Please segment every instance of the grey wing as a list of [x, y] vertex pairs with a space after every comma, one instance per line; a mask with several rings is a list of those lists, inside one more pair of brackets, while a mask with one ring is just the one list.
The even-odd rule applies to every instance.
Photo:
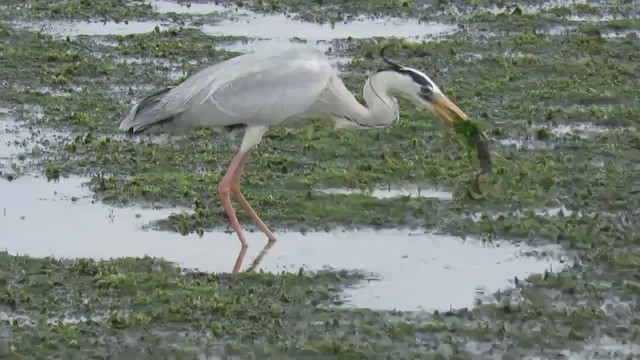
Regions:
[[310, 107], [331, 78], [333, 71], [330, 63], [322, 53], [314, 49], [302, 49], [298, 48], [277, 53], [253, 53], [239, 56], [218, 64], [210, 66], [193, 75], [177, 87], [159, 92], [145, 99], [134, 107], [120, 124], [121, 129], [141, 129], [188, 111], [203, 115], [216, 115], [207, 121], [210, 125], [226, 125], [235, 123], [256, 124], [276, 123], [280, 120], [303, 112]]
[[203, 101], [212, 103], [224, 116], [225, 120], [219, 120], [231, 123], [242, 123], [248, 125], [274, 125], [290, 117], [306, 113], [327, 85], [334, 72], [329, 62], [317, 59], [304, 59], [292, 60], [288, 59], [289, 63], [281, 64], [274, 64], [257, 72], [244, 75], [226, 83], [216, 89]]

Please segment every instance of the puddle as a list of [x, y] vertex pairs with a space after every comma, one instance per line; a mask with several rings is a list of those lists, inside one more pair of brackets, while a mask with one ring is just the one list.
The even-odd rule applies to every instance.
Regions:
[[168, 1], [150, 1], [154, 8], [155, 12], [164, 14], [167, 13], [186, 14], [195, 15], [205, 15], [213, 13], [224, 13], [230, 11], [230, 9], [214, 3], [191, 3], [187, 4]]
[[269, 15], [261, 16], [246, 14], [242, 20], [225, 20], [213, 25], [202, 25], [202, 31], [209, 34], [220, 36], [225, 35], [276, 39], [280, 40], [295, 37], [309, 41], [316, 41], [352, 38], [360, 39], [376, 37], [400, 37], [412, 41], [419, 41], [426, 38], [451, 34], [458, 30], [457, 26], [453, 25], [437, 23], [421, 23], [416, 20], [392, 19], [361, 19], [346, 23], [338, 23], [334, 25], [326, 24], [320, 24], [295, 20], [288, 18], [284, 15]]
[[333, 188], [316, 190], [320, 193], [327, 194], [342, 194], [346, 195], [355, 194], [363, 194], [382, 199], [407, 196], [412, 197], [417, 197], [430, 198], [444, 200], [453, 200], [453, 194], [449, 191], [442, 189], [428, 188], [421, 188], [415, 185], [410, 185], [412, 186], [378, 188], [364, 191], [360, 189], [350, 188]]
[[561, 138], [565, 138], [575, 136], [584, 139], [600, 134], [608, 132], [636, 132], [636, 127], [609, 127], [597, 125], [590, 123], [573, 123], [571, 124], [563, 124], [551, 127], [547, 126], [536, 126], [530, 130], [528, 134], [517, 138], [510, 138], [498, 139], [497, 142], [504, 146], [514, 146], [520, 149], [524, 148], [532, 150], [535, 149], [552, 149], [556, 146], [548, 141], [544, 141], [536, 139], [536, 132], [542, 129], [546, 130], [552, 137]]
[[552, 9], [552, 8], [569, 6], [577, 4], [586, 4], [586, 1], [582, 0], [558, 0], [556, 1], [542, 1], [538, 4], [534, 5], [523, 4], [515, 5], [501, 6], [495, 5], [484, 7], [483, 6], [482, 11], [487, 12], [494, 14], [508, 13], [512, 13], [517, 7], [521, 10], [523, 14], [535, 14], [544, 11]]
[[20, 127], [13, 119], [9, 117], [9, 109], [4, 108], [0, 108], [0, 175], [20, 172], [20, 168], [26, 164], [27, 153], [33, 152], [28, 145], [31, 134], [26, 128]]
[[452, 34], [458, 30], [457, 25], [428, 22], [422, 23], [416, 20], [408, 20], [396, 18], [383, 18], [374, 20], [362, 17], [348, 23], [320, 24], [292, 19], [282, 14], [258, 14], [239, 7], [227, 7], [216, 4], [191, 4], [190, 8], [168, 1], [151, 1], [157, 12], [162, 13], [170, 12], [192, 14], [201, 14], [218, 13], [231, 15], [231, 19], [227, 19], [212, 25], [202, 25], [202, 31], [214, 35], [224, 35], [241, 36], [253, 38], [265, 38], [277, 40], [288, 39], [295, 37], [312, 41], [350, 38], [367, 38], [383, 36], [388, 37], [402, 37], [408, 40], [421, 40], [426, 37], [446, 35]]
[[117, 23], [113, 21], [91, 22], [93, 21], [47, 21], [45, 22], [31, 22], [27, 23], [21, 22], [16, 22], [10, 25], [16, 28], [20, 28], [32, 31], [42, 31], [53, 36], [64, 37], [74, 37], [82, 35], [96, 36], [117, 35], [121, 36], [135, 34], [142, 34], [154, 31], [157, 25], [163, 32], [172, 26], [150, 21], [135, 21], [121, 22]]
[[0, 159], [5, 159], [9, 158], [12, 154], [14, 148], [11, 144], [15, 137], [13, 133], [13, 128], [15, 125], [13, 121], [11, 121], [8, 115], [9, 113], [9, 109], [0, 107]]
[[633, 127], [608, 127], [596, 125], [592, 123], [574, 123], [570, 124], [563, 124], [546, 129], [552, 134], [558, 137], [567, 136], [573, 136], [573, 135], [584, 138], [598, 134], [601, 134], [607, 132], [624, 132], [629, 131], [634, 132], [637, 130]]
[[[492, 291], [508, 286], [510, 279], [559, 268], [555, 254], [561, 249], [549, 250], [550, 257], [526, 256], [536, 249], [504, 243], [499, 246], [485, 245], [477, 240], [405, 230], [371, 230], [301, 233], [287, 232], [278, 234], [280, 240], [263, 259], [258, 268], [267, 271], [296, 271], [301, 267], [312, 271], [330, 267], [340, 269], [359, 269], [376, 274], [381, 278], [348, 290], [347, 306], [410, 310], [420, 308], [428, 310], [472, 306], [476, 287], [481, 285]], [[150, 222], [163, 218], [182, 209], [114, 208], [92, 200], [92, 193], [82, 184], [87, 181], [77, 176], [51, 183], [35, 177], [23, 176], [11, 182], [0, 180], [0, 246], [14, 254], [19, 253], [38, 257], [51, 256], [66, 258], [87, 257], [96, 259], [129, 256], [144, 256], [163, 257], [182, 266], [216, 272], [229, 272], [235, 266], [239, 245], [235, 233], [207, 232], [201, 239], [196, 234], [184, 237], [175, 233], [144, 230]], [[262, 234], [248, 232], [250, 246], [246, 255], [250, 260], [260, 253], [267, 239]]]
[[[563, 205], [556, 207], [551, 207], [535, 209], [531, 209], [533, 213], [539, 216], [554, 217], [559, 216], [566, 217], [570, 217], [574, 212]], [[493, 220], [497, 219], [502, 216], [506, 217], [509, 216], [514, 216], [519, 217], [524, 216], [524, 210], [515, 210], [517, 211], [505, 212], [496, 212], [486, 213], [478, 212], [471, 215], [470, 217], [473, 221], [477, 222], [481, 220], [483, 216], [486, 216]], [[576, 213], [580, 216], [584, 215], [580, 212]]]
[[615, 20], [616, 18], [615, 16], [608, 14], [600, 14], [596, 15], [572, 15], [566, 16], [566, 19], [577, 22], [587, 22], [594, 23], [606, 21]]
[[636, 30], [612, 30], [610, 31], [604, 32], [601, 34], [603, 37], [610, 38], [617, 38], [631, 36], [635, 37], [639, 37], [640, 33]]
[[[599, 338], [586, 340], [587, 344], [580, 351], [565, 349], [556, 351], [552, 350], [546, 350], [543, 348], [535, 350], [536, 355], [522, 355], [521, 360], [544, 360], [555, 359], [578, 360], [592, 360], [637, 359], [640, 354], [640, 345], [634, 344], [629, 342], [625, 344], [621, 341], [608, 336], [604, 336]], [[504, 347], [496, 347], [494, 341], [471, 341], [466, 344], [465, 349], [472, 354], [482, 358], [488, 354], [492, 354], [494, 359], [501, 359], [506, 352]]]
[[[189, 7], [168, 1], [151, 1], [158, 13], [172, 12], [196, 15], [203, 15], [211, 13], [221, 13], [226, 18], [213, 24], [198, 26], [194, 24], [186, 24], [187, 27], [200, 27], [204, 33], [216, 36], [239, 36], [253, 38], [279, 40], [288, 40], [294, 37], [314, 42], [316, 41], [352, 38], [393, 37], [401, 37], [411, 41], [418, 41], [428, 38], [452, 34], [458, 30], [457, 25], [431, 22], [420, 22], [414, 19], [385, 18], [371, 19], [361, 17], [347, 23], [321, 24], [292, 19], [282, 14], [274, 14], [262, 15], [239, 8], [234, 9], [214, 4], [193, 4]], [[167, 22], [161, 23], [154, 21], [132, 21], [124, 22], [104, 21], [100, 22], [84, 21], [43, 21], [39, 22], [16, 22], [11, 26], [37, 31], [43, 31], [54, 36], [71, 37], [82, 35], [126, 35], [153, 32], [157, 26], [163, 31], [173, 25]]]
[[543, 149], [554, 149], [554, 144], [543, 142], [545, 141], [531, 139], [527, 138], [507, 138], [505, 139], [500, 139], [496, 141], [503, 146], [514, 146], [519, 149], [526, 149], [530, 150]]
[[[110, 318], [107, 313], [99, 315], [87, 317], [83, 315], [79, 316], [69, 314], [58, 317], [44, 317], [47, 324], [53, 324], [74, 325], [90, 321], [95, 322], [104, 322]], [[0, 312], [0, 323], [11, 324], [15, 322], [21, 327], [24, 326], [37, 326], [40, 319], [26, 315], [20, 314], [15, 314], [3, 312]]]
[[[604, 337], [597, 339], [584, 347], [583, 351], [576, 352], [565, 350], [560, 353], [568, 360], [597, 359], [627, 359], [638, 358], [635, 356], [640, 356], [640, 345], [631, 343], [625, 344], [618, 340], [608, 336], [604, 336]], [[538, 359], [542, 360], [542, 357], [529, 357], [530, 360]]]
[[578, 28], [577, 26], [569, 25], [557, 25], [549, 28], [546, 32], [548, 34], [554, 36], [558, 36], [565, 35], [574, 31]]
[[[27, 122], [16, 121], [9, 113], [9, 109], [0, 107], [0, 178], [7, 178], [27, 172], [32, 164], [33, 159], [46, 154], [49, 150], [50, 145], [71, 137], [71, 133], [50, 129], [40, 129], [27, 124]], [[26, 106], [21, 107], [29, 113], [25, 115], [42, 121], [44, 115], [40, 106]], [[0, 196], [0, 206], [2, 199]]]

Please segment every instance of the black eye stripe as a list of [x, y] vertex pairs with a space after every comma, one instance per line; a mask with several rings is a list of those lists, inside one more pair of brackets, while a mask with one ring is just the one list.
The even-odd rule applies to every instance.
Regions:
[[433, 92], [433, 86], [429, 80], [422, 75], [410, 69], [405, 68], [399, 67], [392, 67], [384, 69], [377, 71], [394, 71], [404, 75], [408, 75], [413, 81], [421, 86], [421, 91], [426, 92]]
[[398, 71], [400, 73], [409, 75], [412, 79], [415, 82], [421, 85], [422, 86], [428, 86], [430, 87], [428, 80], [413, 71], [402, 69]]

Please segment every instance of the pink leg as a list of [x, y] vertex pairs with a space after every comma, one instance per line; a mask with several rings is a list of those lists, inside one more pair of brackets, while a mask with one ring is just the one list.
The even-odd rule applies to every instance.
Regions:
[[251, 218], [254, 222], [265, 234], [268, 238], [270, 243], [276, 242], [278, 240], [265, 223], [264, 223], [246, 200], [241, 192], [240, 187], [240, 182], [239, 180], [249, 156], [249, 152], [246, 152], [242, 157], [236, 171], [233, 175], [232, 181], [230, 185], [231, 187], [230, 189], [234, 197], [245, 211]]
[[218, 185], [218, 192], [223, 206], [231, 224], [235, 231], [243, 248], [249, 247], [232, 205], [230, 197], [231, 191], [231, 187], [234, 181], [235, 175], [234, 175], [238, 170], [242, 162], [242, 160], [245, 154], [239, 151], [232, 160], [227, 171]]

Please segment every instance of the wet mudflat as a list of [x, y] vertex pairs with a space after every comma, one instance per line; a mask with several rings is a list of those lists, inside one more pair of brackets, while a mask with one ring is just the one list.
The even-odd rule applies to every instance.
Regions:
[[[241, 358], [443, 358], [632, 358], [640, 355], [637, 294], [640, 282], [639, 208], [638, 67], [638, 17], [631, 4], [553, 2], [507, 7], [490, 2], [456, 2], [454, 10], [427, 1], [334, 3], [250, 2], [230, 6], [160, 2], [36, 2], [30, 8], [4, 0], [0, 30], [0, 175], [0, 246], [8, 251], [0, 254], [0, 357], [85, 356], [221, 358], [232, 355]], [[251, 248], [243, 255], [225, 220], [214, 190], [238, 142], [236, 135], [203, 130], [181, 139], [128, 138], [116, 132], [117, 122], [131, 101], [160, 86], [178, 82], [202, 66], [257, 48], [303, 41], [321, 48], [335, 60], [348, 86], [358, 95], [368, 72], [383, 65], [375, 56], [384, 42], [396, 42], [395, 57], [430, 74], [463, 109], [486, 123], [497, 169], [480, 184], [487, 193], [479, 199], [467, 191], [474, 164], [432, 115], [417, 113], [403, 101], [401, 122], [395, 129], [367, 132], [333, 131], [333, 124], [319, 119], [287, 129], [272, 129], [249, 166], [243, 184], [248, 199], [282, 239], [265, 253], [265, 237], [257, 232], [249, 233]], [[235, 267], [265, 271], [228, 274]], [[252, 229], [248, 217], [238, 213], [247, 229]]]
[[[333, 270], [367, 271], [370, 280], [348, 290], [346, 299], [349, 306], [410, 311], [461, 308], [473, 305], [474, 293], [479, 284], [494, 291], [510, 285], [515, 277], [525, 278], [532, 273], [560, 270], [569, 264], [569, 258], [558, 244], [539, 248], [505, 242], [488, 243], [479, 239], [457, 237], [406, 229], [391, 229], [376, 231], [364, 230], [337, 230], [305, 233], [283, 232], [279, 234], [280, 242], [259, 265], [260, 269], [277, 273], [286, 272]], [[215, 273], [230, 272], [236, 265], [238, 249], [235, 233], [210, 231], [203, 239], [194, 234], [184, 237], [176, 233], [152, 231], [153, 222], [186, 209], [176, 208], [118, 208], [93, 201], [85, 178], [71, 177], [48, 183], [45, 179], [28, 176], [22, 176], [11, 182], [0, 182], [3, 211], [0, 224], [3, 246], [15, 253], [39, 257], [83, 258], [102, 259], [149, 256], [168, 259], [182, 266]], [[250, 233], [249, 238], [253, 246], [243, 257], [254, 259], [259, 255], [266, 238], [260, 233]], [[434, 295], [432, 288], [446, 287]]]

